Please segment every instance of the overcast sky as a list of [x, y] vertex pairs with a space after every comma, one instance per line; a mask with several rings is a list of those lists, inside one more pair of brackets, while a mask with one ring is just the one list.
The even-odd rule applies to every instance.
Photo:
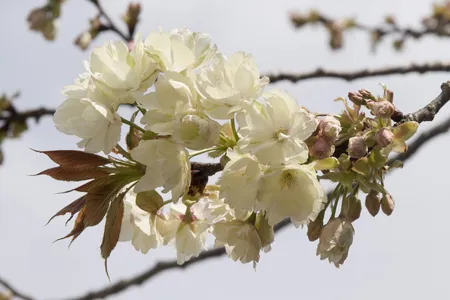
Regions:
[[[356, 235], [346, 263], [339, 270], [315, 256], [316, 244], [308, 241], [305, 230], [289, 228], [277, 235], [271, 252], [262, 256], [256, 270], [249, 264], [236, 263], [225, 257], [194, 266], [184, 271], [171, 271], [109, 299], [119, 299], [298, 299], [374, 300], [383, 299], [449, 299], [450, 293], [447, 252], [450, 246], [448, 218], [450, 205], [447, 188], [450, 160], [444, 156], [450, 147], [450, 137], [444, 135], [425, 147], [399, 171], [388, 177], [387, 186], [396, 201], [395, 211], [389, 218], [381, 214], [373, 219], [365, 210], [355, 225]], [[145, 35], [161, 26], [166, 30], [187, 25], [191, 30], [210, 33], [222, 52], [230, 54], [240, 50], [252, 53], [263, 72], [282, 71], [309, 71], [318, 67], [346, 70], [433, 61], [450, 61], [450, 41], [427, 37], [417, 42], [408, 40], [404, 53], [395, 53], [388, 43], [384, 43], [375, 55], [371, 54], [367, 35], [355, 32], [347, 36], [345, 49], [338, 52], [329, 52], [325, 31], [316, 27], [296, 32], [289, 23], [288, 14], [290, 10], [315, 8], [331, 16], [358, 16], [358, 20], [368, 24], [378, 24], [386, 13], [395, 12], [401, 25], [415, 25], [431, 8], [432, 1], [387, 0], [371, 1], [351, 0], [253, 1], [143, 1], [143, 15], [139, 30]], [[50, 216], [78, 196], [74, 194], [55, 195], [75, 185], [56, 182], [48, 177], [27, 176], [53, 166], [52, 161], [28, 149], [75, 149], [76, 138], [65, 136], [56, 131], [50, 118], [45, 118], [18, 141], [7, 141], [4, 148], [6, 159], [0, 170], [0, 276], [7, 279], [20, 290], [39, 299], [60, 299], [79, 295], [108, 284], [99, 250], [103, 227], [90, 228], [68, 249], [68, 241], [51, 243], [71, 230], [64, 226], [65, 218], [55, 219], [49, 226], [44, 226]], [[87, 20], [95, 14], [94, 8], [86, 1], [69, 1], [64, 5], [57, 42], [48, 43], [39, 35], [28, 31], [25, 19], [29, 10], [45, 1], [20, 0], [0, 2], [0, 92], [12, 93], [19, 89], [22, 94], [16, 105], [22, 109], [40, 106], [55, 107], [64, 100], [59, 91], [83, 70], [82, 61], [88, 57], [88, 52], [82, 52], [72, 45], [73, 38], [89, 25]], [[382, 82], [395, 92], [395, 102], [402, 111], [409, 112], [423, 106], [439, 93], [440, 84], [449, 79], [448, 74], [438, 73], [427, 75], [407, 75], [371, 78], [348, 83], [340, 80], [320, 79], [295, 84], [283, 83], [275, 85], [292, 93], [300, 103], [315, 111], [335, 113], [341, 107], [331, 100], [360, 88], [381, 92], [378, 83]], [[176, 257], [173, 248], [162, 248], [144, 255], [134, 250], [131, 245], [122, 243], [114, 251], [109, 260], [109, 270], [113, 283], [149, 268], [157, 261]], [[103, 1], [106, 9], [116, 20], [125, 8], [128, 0]], [[450, 107], [445, 107], [433, 123], [437, 123], [450, 115]], [[104, 34], [95, 43], [99, 45], [107, 40], [118, 38], [112, 34]], [[430, 125], [424, 124], [419, 130], [425, 130]]]

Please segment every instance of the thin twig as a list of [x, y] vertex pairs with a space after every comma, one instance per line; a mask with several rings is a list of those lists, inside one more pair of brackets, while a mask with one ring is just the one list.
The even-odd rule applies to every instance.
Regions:
[[102, 6], [100, 2], [100, 0], [87, 0], [90, 2], [96, 7], [100, 16], [104, 17], [104, 18], [108, 23], [106, 25], [104, 30], [110, 30], [118, 34], [124, 41], [128, 42], [132, 40], [134, 38], [131, 36], [127, 35], [120, 30], [115, 24], [112, 20], [110, 16], [106, 13]]
[[25, 300], [33, 300], [35, 299], [31, 297], [24, 294], [13, 287], [7, 282], [1, 278], [0, 279], [0, 285], [4, 286], [12, 295], [12, 296]]
[[286, 80], [295, 83], [299, 81], [320, 78], [334, 78], [349, 81], [371, 77], [387, 75], [392, 75], [414, 73], [422, 74], [428, 72], [450, 72], [450, 63], [426, 63], [424, 64], [412, 64], [408, 66], [394, 66], [375, 69], [364, 69], [356, 71], [345, 72], [341, 72], [321, 69], [321, 68], [311, 72], [301, 73], [270, 73], [264, 75], [269, 77], [271, 83]]

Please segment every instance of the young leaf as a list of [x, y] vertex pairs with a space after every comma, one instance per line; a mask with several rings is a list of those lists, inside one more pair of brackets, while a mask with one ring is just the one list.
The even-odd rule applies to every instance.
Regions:
[[96, 167], [105, 165], [111, 163], [108, 159], [101, 156], [81, 151], [69, 150], [40, 151], [32, 149], [33, 151], [47, 155], [48, 157], [63, 168], [69, 170], [76, 170], [81, 171], [90, 170], [96, 168]]
[[48, 224], [53, 219], [57, 216], [61, 216], [67, 213], [69, 213], [71, 214], [70, 218], [66, 221], [66, 224], [72, 219], [74, 215], [80, 211], [84, 206], [85, 205], [85, 201], [84, 196], [83, 196], [78, 199], [74, 201], [59, 211], [54, 215], [51, 217], [47, 223]]
[[118, 195], [112, 200], [106, 219], [105, 228], [102, 242], [101, 247], [101, 253], [102, 257], [106, 260], [110, 255], [110, 254], [115, 247], [119, 239], [124, 210], [123, 199], [126, 193], [122, 193]]
[[101, 169], [94, 169], [81, 171], [79, 170], [67, 169], [60, 167], [55, 167], [42, 171], [35, 175], [47, 175], [57, 180], [64, 181], [81, 181], [96, 178], [104, 177], [110, 174], [106, 171]]
[[70, 244], [84, 231], [85, 227], [84, 221], [85, 217], [85, 207], [83, 207], [78, 214], [76, 219], [74, 225], [73, 229], [65, 236], [56, 240], [54, 242], [65, 239], [69, 237], [72, 237], [72, 242], [71, 240]]

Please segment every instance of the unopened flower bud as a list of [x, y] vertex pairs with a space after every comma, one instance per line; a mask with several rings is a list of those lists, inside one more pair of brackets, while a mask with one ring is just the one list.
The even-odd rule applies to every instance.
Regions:
[[395, 18], [393, 15], [387, 15], [384, 20], [386, 24], [393, 25], [397, 24], [396, 23]]
[[391, 103], [393, 103], [393, 99], [394, 95], [393, 91], [389, 90], [387, 90], [386, 93], [386, 100], [390, 102]]
[[341, 125], [338, 119], [332, 116], [327, 116], [320, 120], [320, 121], [318, 126], [320, 131], [320, 134], [327, 139], [332, 142], [333, 142], [337, 139], [339, 134], [342, 130]]
[[359, 106], [363, 104], [364, 103], [363, 96], [359, 93], [349, 92], [348, 95], [349, 100], [353, 102], [355, 105], [359, 105]]
[[75, 39], [74, 44], [80, 48], [80, 49], [85, 50], [88, 48], [92, 40], [92, 36], [90, 32], [85, 32], [81, 34]]
[[371, 110], [371, 112], [374, 116], [382, 118], [389, 118], [394, 114], [395, 110], [395, 106], [390, 102], [386, 100], [381, 101], [377, 102], [372, 102], [368, 105]]
[[29, 14], [27, 18], [30, 30], [37, 31], [41, 32], [45, 38], [45, 39], [50, 40], [54, 40], [56, 33], [56, 28], [55, 17], [53, 16], [52, 9], [46, 6], [40, 7], [32, 10]]
[[127, 24], [128, 28], [135, 30], [134, 29], [139, 20], [139, 15], [141, 11], [141, 5], [138, 3], [130, 3], [128, 7], [127, 11], [123, 17], [122, 16], [123, 21]]
[[395, 203], [391, 195], [390, 194], [386, 194], [382, 197], [381, 202], [381, 208], [384, 213], [388, 216], [391, 215], [394, 209], [395, 205]]
[[367, 146], [363, 137], [362, 137], [356, 136], [358, 137], [353, 137], [349, 139], [349, 143], [347, 153], [348, 151], [349, 156], [353, 158], [360, 158], [365, 156], [368, 150]]
[[291, 12], [289, 15], [291, 22], [296, 28], [302, 27], [303, 25], [307, 24], [309, 20], [308, 19], [306, 16], [300, 14], [295, 12]]
[[333, 154], [334, 150], [334, 146], [332, 145], [330, 141], [329, 141], [323, 137], [319, 137], [314, 143], [312, 147], [311, 148], [311, 155], [316, 158], [321, 159], [329, 157]]
[[370, 99], [374, 100], [375, 98], [371, 92], [365, 89], [361, 89], [357, 92], [362, 95], [362, 97], [366, 99]]
[[380, 209], [380, 199], [379, 194], [377, 191], [373, 190], [372, 189], [366, 197], [365, 201], [365, 205], [369, 213], [374, 217], [377, 215]]
[[314, 241], [318, 239], [320, 236], [322, 231], [323, 225], [323, 215], [319, 215], [314, 221], [309, 223], [308, 226], [307, 234], [308, 238], [310, 241]]
[[346, 200], [348, 201], [348, 204], [347, 211], [345, 216], [346, 218], [349, 222], [353, 222], [358, 219], [359, 219], [362, 209], [362, 205], [360, 199], [355, 195]]
[[331, 48], [335, 50], [338, 49], [342, 48], [343, 44], [344, 38], [343, 34], [344, 28], [342, 23], [338, 21], [334, 21], [329, 28], [330, 38], [329, 43]]
[[375, 139], [378, 145], [384, 148], [385, 147], [389, 146], [393, 141], [394, 137], [394, 134], [390, 130], [386, 128], [383, 128], [379, 130], [375, 136]]

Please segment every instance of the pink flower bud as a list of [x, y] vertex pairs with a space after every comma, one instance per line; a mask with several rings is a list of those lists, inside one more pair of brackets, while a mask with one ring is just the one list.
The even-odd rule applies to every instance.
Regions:
[[342, 130], [341, 125], [338, 119], [334, 117], [330, 116], [326, 116], [321, 120], [320, 121], [318, 126], [320, 131], [320, 133], [318, 133], [331, 142], [333, 142], [337, 139], [339, 134]]
[[382, 118], [389, 118], [393, 115], [395, 111], [395, 107], [391, 102], [384, 100], [382, 101], [376, 102], [372, 102], [368, 105], [371, 110], [371, 112], [374, 116]]
[[378, 213], [380, 209], [380, 200], [379, 193], [376, 191], [375, 190], [371, 190], [367, 196], [366, 195], [365, 205], [368, 211], [371, 215], [375, 217]]
[[349, 92], [348, 95], [349, 100], [353, 102], [356, 105], [362, 105], [363, 103], [363, 96], [359, 93]]
[[389, 146], [393, 141], [394, 137], [394, 134], [390, 130], [386, 128], [383, 128], [379, 130], [375, 136], [375, 139], [378, 145], [384, 148], [385, 147]]
[[133, 50], [134, 46], [134, 41], [129, 41], [127, 44], [128, 48], [130, 52]]
[[364, 138], [360, 137], [356, 136], [358, 137], [353, 137], [349, 139], [349, 143], [347, 153], [348, 151], [349, 156], [353, 158], [360, 158], [365, 156], [368, 150], [367, 146], [365, 142]]
[[312, 147], [311, 150], [311, 155], [315, 157], [316, 158], [321, 159], [326, 158], [331, 156], [334, 151], [334, 147], [330, 141], [323, 137], [319, 137], [315, 142]]
[[391, 195], [390, 194], [386, 194], [382, 197], [381, 202], [381, 208], [384, 213], [388, 216], [391, 215], [394, 209], [395, 205], [395, 203]]
[[307, 235], [309, 240], [312, 241], [318, 240], [320, 236], [323, 228], [323, 215], [322, 217], [318, 217], [315, 221], [309, 223], [308, 226]]

